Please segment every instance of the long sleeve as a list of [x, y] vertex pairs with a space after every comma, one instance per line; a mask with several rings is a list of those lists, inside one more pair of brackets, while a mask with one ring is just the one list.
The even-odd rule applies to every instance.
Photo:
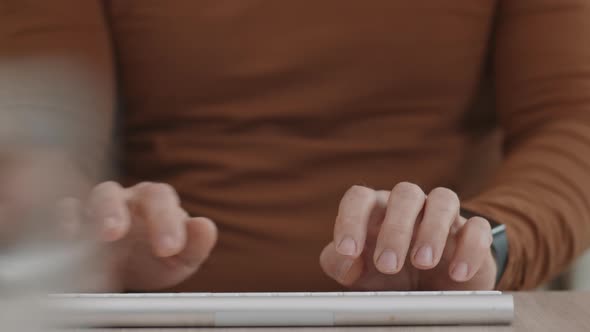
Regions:
[[89, 167], [104, 158], [104, 150], [111, 137], [115, 93], [114, 72], [111, 47], [101, 1], [56, 0], [52, 1], [34, 0], [0, 0], [0, 148], [22, 144], [56, 144], [73, 148], [76, 153], [84, 152]]
[[466, 203], [464, 207], [506, 224], [509, 243], [509, 254], [507, 267], [498, 287], [502, 289], [531, 289], [559, 273], [579, 254], [590, 246], [590, 2], [586, 0], [503, 0], [500, 5], [495, 40], [494, 61], [497, 111], [505, 136], [505, 158], [495, 177], [486, 190]]

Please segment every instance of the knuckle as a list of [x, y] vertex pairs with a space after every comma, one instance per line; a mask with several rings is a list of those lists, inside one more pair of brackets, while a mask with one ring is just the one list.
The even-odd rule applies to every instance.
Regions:
[[168, 184], [164, 183], [153, 183], [143, 183], [140, 189], [142, 194], [149, 197], [160, 197], [167, 196], [176, 197], [176, 192], [172, 186]]
[[170, 214], [169, 208], [160, 206], [156, 206], [145, 212], [145, 218], [147, 223], [153, 223], [157, 224], [156, 228], [160, 228], [160, 227], [168, 229], [173, 228], [175, 220], [170, 221], [168, 217]]
[[95, 186], [93, 192], [96, 194], [108, 193], [109, 192], [119, 190], [122, 188], [117, 182], [111, 181], [107, 181], [99, 184]]
[[346, 210], [351, 210], [347, 208], [352, 204], [358, 204], [359, 202], [364, 205], [365, 204], [372, 204], [376, 197], [375, 191], [369, 188], [355, 185], [348, 189], [344, 195], [340, 202], [339, 208], [339, 212]]
[[412, 183], [406, 182], [399, 182], [392, 190], [392, 194], [399, 198], [404, 199], [413, 200], [420, 199], [424, 199], [425, 195], [421, 188], [417, 185]]
[[470, 225], [476, 230], [481, 233], [490, 233], [491, 235], [491, 227], [489, 223], [485, 218], [479, 217], [474, 217], [469, 220], [469, 225]]
[[121, 200], [117, 197], [110, 197], [106, 196], [98, 200], [95, 201], [94, 204], [98, 208], [108, 210], [114, 209], [118, 209], [119, 205], [122, 204]]
[[449, 206], [454, 209], [458, 209], [460, 201], [458, 195], [453, 191], [447, 188], [442, 187], [438, 187], [430, 191], [428, 196], [428, 200], [436, 200], [445, 204], [443, 205]]
[[148, 181], [143, 181], [139, 183], [134, 186], [139, 189], [140, 189], [146, 186], [149, 186], [154, 184], [154, 182]]
[[345, 195], [347, 198], [351, 199], [368, 198], [373, 197], [375, 193], [374, 190], [367, 187], [362, 186], [358, 185], [354, 185], [348, 189]]
[[[84, 204], [86, 207], [86, 211], [89, 216], [93, 216], [105, 214], [112, 214], [120, 203], [122, 198], [118, 193], [121, 188], [119, 184], [115, 182], [104, 182], [97, 185], [92, 191], [89, 198]], [[78, 201], [72, 198], [64, 199], [63, 203], [69, 206], [75, 205]]]
[[97, 186], [105, 186], [111, 188], [121, 188], [121, 186], [118, 182], [114, 181], [106, 181], [101, 183]]
[[[430, 204], [428, 207], [431, 211], [438, 215], [438, 217], [445, 217], [453, 215], [455, 215], [458, 213], [459, 209], [452, 205], [448, 204], [438, 203], [434, 203], [436, 204]], [[448, 221], [452, 222], [452, 219]]]
[[450, 203], [443, 201], [433, 200], [427, 199], [426, 207], [428, 212], [435, 216], [440, 221], [441, 218], [450, 222], [454, 221], [454, 217], [458, 216], [459, 210], [459, 204]]

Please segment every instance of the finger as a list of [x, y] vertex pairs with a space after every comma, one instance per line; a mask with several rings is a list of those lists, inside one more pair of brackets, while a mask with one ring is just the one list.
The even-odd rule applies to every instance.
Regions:
[[334, 241], [337, 245], [336, 250], [342, 255], [354, 257], [358, 257], [364, 248], [367, 232], [367, 227], [377, 199], [375, 191], [369, 188], [360, 186], [352, 186], [344, 195], [340, 203], [334, 230]]
[[424, 205], [426, 195], [417, 185], [405, 182], [396, 185], [391, 192], [388, 204], [386, 215], [378, 236], [374, 258], [375, 265], [380, 272], [390, 274], [397, 273], [402, 267], [404, 263], [412, 237], [414, 226], [419, 215]]
[[176, 268], [181, 267], [187, 271], [187, 273], [192, 273], [208, 258], [217, 240], [217, 229], [214, 223], [209, 219], [201, 217], [189, 218], [185, 223], [186, 227], [187, 239], [186, 245], [182, 251], [178, 254], [176, 256], [170, 257], [169, 262], [175, 265]]
[[91, 222], [99, 229], [99, 237], [104, 241], [110, 242], [118, 240], [125, 236], [131, 226], [131, 222], [126, 202], [126, 194], [124, 189], [118, 183], [109, 181], [97, 185], [91, 192], [87, 201], [86, 213]]
[[177, 254], [184, 248], [186, 241], [186, 229], [185, 222], [188, 216], [186, 212], [179, 206], [179, 199], [175, 191], [170, 185], [159, 183], [143, 183], [131, 188], [130, 201], [133, 217], [138, 219], [145, 224], [148, 230], [150, 240], [155, 255], [159, 257], [169, 257]]
[[491, 251], [490, 247], [493, 239], [490, 224], [486, 219], [479, 217], [473, 217], [466, 222], [464, 226], [459, 232], [457, 237], [458, 241], [456, 251], [449, 267], [449, 274], [452, 279], [458, 282], [464, 282], [470, 280], [476, 274]]
[[363, 262], [362, 258], [354, 258], [347, 255], [342, 255], [337, 251], [335, 243], [333, 242], [326, 246], [320, 255], [320, 266], [327, 275], [341, 284], [348, 287], [352, 286], [361, 276], [363, 268]]
[[75, 198], [69, 197], [61, 200], [57, 203], [57, 217], [59, 228], [63, 231], [66, 238], [69, 239], [73, 239], [80, 233], [82, 216], [81, 209], [81, 202]]
[[367, 237], [365, 243], [365, 247], [369, 248], [374, 250], [376, 242], [381, 226], [386, 214], [387, 209], [387, 205], [391, 191], [379, 190], [376, 193], [376, 199], [375, 206], [372, 212], [369, 223], [367, 229]]
[[439, 262], [448, 238], [450, 229], [459, 217], [459, 213], [460, 205], [458, 196], [451, 190], [444, 188], [435, 188], [428, 194], [424, 209], [424, 215], [418, 228], [418, 233], [411, 253], [412, 263], [416, 268], [423, 269], [429, 269], [435, 267]]

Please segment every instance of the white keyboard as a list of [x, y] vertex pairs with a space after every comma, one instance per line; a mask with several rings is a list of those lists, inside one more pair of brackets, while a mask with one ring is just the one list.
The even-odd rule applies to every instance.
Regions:
[[52, 316], [60, 318], [60, 324], [83, 327], [190, 327], [213, 326], [346, 326], [381, 325], [453, 325], [510, 324], [515, 313], [512, 295], [494, 291], [447, 291], [443, 292], [312, 292], [290, 293], [173, 293], [95, 294], [59, 294], [48, 297]]

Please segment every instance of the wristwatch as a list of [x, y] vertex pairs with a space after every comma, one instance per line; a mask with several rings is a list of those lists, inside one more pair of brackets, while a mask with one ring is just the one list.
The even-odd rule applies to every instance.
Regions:
[[505, 270], [507, 264], [509, 247], [508, 240], [506, 234], [506, 226], [495, 221], [487, 217], [482, 215], [465, 209], [460, 209], [460, 215], [467, 219], [478, 216], [483, 218], [487, 220], [490, 224], [492, 231], [493, 240], [491, 245], [491, 249], [496, 262], [497, 268], [496, 281], [496, 285], [498, 284]]

